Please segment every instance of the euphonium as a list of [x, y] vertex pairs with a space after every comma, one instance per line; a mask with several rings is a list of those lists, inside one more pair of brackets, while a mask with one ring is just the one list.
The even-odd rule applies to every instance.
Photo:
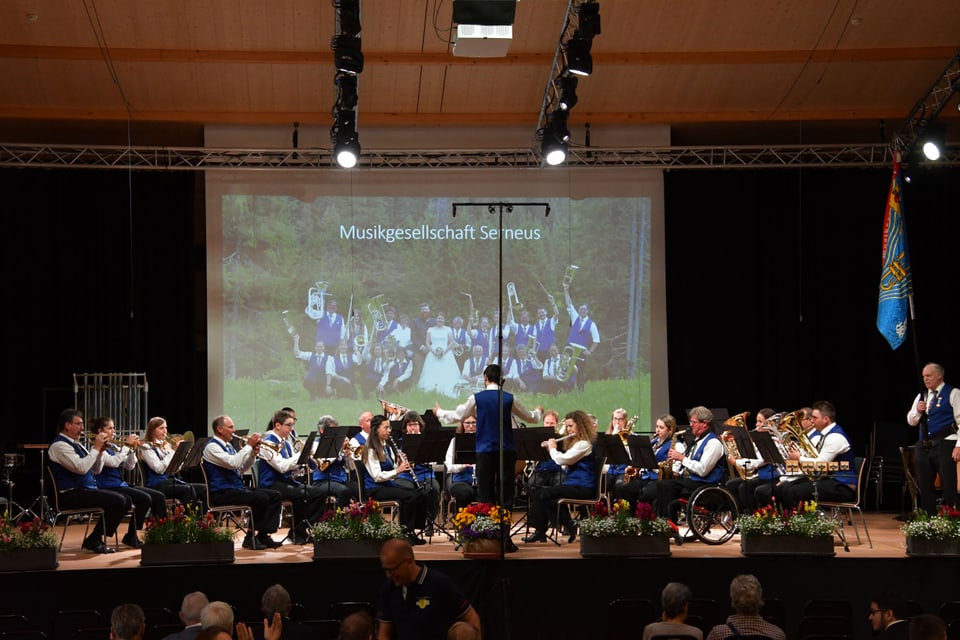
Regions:
[[384, 331], [388, 326], [384, 308], [386, 304], [379, 301], [383, 296], [385, 294], [377, 294], [368, 305], [368, 312], [371, 317], [375, 332], [379, 332]]
[[567, 285], [571, 284], [576, 271], [580, 267], [571, 264], [567, 268], [564, 275], [563, 280], [563, 284]]
[[329, 283], [325, 281], [317, 281], [314, 285], [308, 289], [307, 304], [305, 310], [305, 314], [313, 320], [318, 320], [324, 315], [324, 297]]
[[817, 458], [819, 453], [815, 445], [811, 441], [804, 430], [801, 423], [802, 417], [802, 412], [798, 410], [793, 412], [784, 414], [778, 426], [780, 431], [781, 441], [785, 448], [789, 451], [792, 449], [800, 452], [802, 456], [813, 458]]
[[[720, 437], [728, 456], [732, 456], [735, 460], [743, 457], [739, 451], [733, 433], [729, 430], [724, 430]], [[746, 419], [750, 414], [750, 412], [743, 412], [725, 420], [723, 426], [746, 429]], [[741, 479], [747, 479], [748, 473], [746, 469], [738, 465], [728, 462], [731, 471], [737, 472]]]

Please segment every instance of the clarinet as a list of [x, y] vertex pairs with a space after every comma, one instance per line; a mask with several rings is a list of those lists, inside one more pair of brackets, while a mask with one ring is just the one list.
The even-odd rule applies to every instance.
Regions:
[[392, 436], [388, 436], [387, 441], [388, 445], [393, 449], [395, 454], [402, 463], [407, 463], [410, 467], [410, 473], [414, 484], [417, 490], [423, 490], [423, 486], [417, 477], [415, 470], [408, 460], [406, 455], [402, 451], [396, 444]]

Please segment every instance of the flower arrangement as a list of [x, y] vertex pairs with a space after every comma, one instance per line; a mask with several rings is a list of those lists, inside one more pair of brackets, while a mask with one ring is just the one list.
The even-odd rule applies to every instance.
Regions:
[[931, 540], [937, 540], [960, 539], [960, 511], [947, 505], [941, 505], [937, 515], [930, 517], [924, 512], [920, 512], [911, 520], [907, 522], [901, 527], [901, 531], [906, 537]]
[[8, 513], [4, 513], [0, 520], [0, 552], [33, 549], [56, 549], [59, 543], [57, 535], [47, 523], [42, 521], [37, 517], [31, 520], [22, 520], [18, 523], [13, 523], [8, 520]]
[[608, 511], [606, 503], [602, 500], [595, 503], [589, 517], [579, 521], [580, 531], [583, 536], [598, 537], [627, 536], [657, 536], [668, 537], [674, 534], [674, 528], [666, 518], [657, 517], [651, 505], [645, 502], [638, 502], [635, 510], [631, 514], [630, 503], [626, 500], [621, 499], [614, 502]]
[[233, 542], [233, 532], [226, 528], [219, 528], [215, 526], [213, 513], [208, 513], [201, 517], [197, 506], [187, 506], [179, 505], [174, 510], [172, 515], [158, 520], [152, 517], [148, 518], [145, 523], [144, 543], [148, 545]]
[[752, 514], [742, 515], [736, 520], [742, 537], [767, 536], [793, 536], [809, 538], [832, 536], [835, 529], [835, 522], [819, 509], [815, 501], [799, 502], [796, 509], [782, 510], [775, 505], [771, 505], [758, 509]]
[[385, 521], [379, 502], [369, 498], [365, 504], [352, 500], [347, 507], [328, 511], [309, 529], [313, 541], [328, 540], [382, 540], [405, 537], [402, 525]]
[[461, 544], [480, 539], [500, 539], [504, 529], [509, 529], [512, 522], [511, 512], [497, 505], [486, 503], [477, 503], [460, 509], [453, 520], [456, 541]]

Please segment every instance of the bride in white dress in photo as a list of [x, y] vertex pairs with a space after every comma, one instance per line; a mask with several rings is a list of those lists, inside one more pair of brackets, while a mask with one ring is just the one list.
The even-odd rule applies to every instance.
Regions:
[[421, 389], [437, 392], [451, 398], [456, 398], [455, 386], [460, 380], [460, 371], [452, 349], [456, 346], [451, 327], [445, 325], [445, 317], [438, 313], [434, 326], [429, 327], [426, 333], [425, 344], [427, 348], [420, 378], [417, 386]]

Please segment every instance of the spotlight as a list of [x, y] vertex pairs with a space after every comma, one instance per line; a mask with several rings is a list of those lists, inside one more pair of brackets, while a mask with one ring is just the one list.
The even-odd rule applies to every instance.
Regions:
[[578, 6], [578, 14], [577, 31], [580, 32], [582, 38], [591, 39], [601, 33], [601, 20], [599, 12], [599, 4], [595, 2], [587, 2]]
[[929, 160], [938, 160], [945, 144], [946, 136], [946, 126], [938, 122], [933, 122], [928, 125], [920, 140], [924, 156]]
[[361, 150], [356, 129], [355, 114], [351, 111], [339, 111], [331, 131], [331, 140], [334, 144], [334, 155], [338, 165], [344, 168], [353, 168], [358, 162]]
[[361, 50], [361, 40], [359, 37], [344, 35], [337, 35], [333, 37], [332, 46], [334, 53], [334, 62], [337, 70], [343, 72], [356, 75], [363, 71], [364, 61], [363, 54]]
[[542, 131], [541, 152], [548, 165], [555, 166], [565, 161], [570, 133], [567, 124], [567, 111], [556, 111], [548, 117], [548, 124]]
[[358, 102], [358, 76], [343, 72], [338, 72], [335, 76], [334, 80], [335, 84], [340, 89], [337, 103], [338, 107], [347, 110], [355, 110]]
[[576, 91], [578, 84], [578, 78], [573, 76], [563, 76], [556, 81], [560, 95], [558, 105], [562, 109], [568, 111], [574, 107], [578, 101], [578, 97]]
[[345, 35], [354, 36], [360, 33], [361, 29], [359, 0], [333, 0], [334, 7], [338, 9], [338, 15], [340, 23], [340, 32]]
[[580, 76], [587, 76], [591, 75], [593, 67], [591, 52], [592, 40], [578, 38], [575, 33], [574, 38], [569, 41], [565, 47], [565, 54], [567, 70], [571, 73]]

